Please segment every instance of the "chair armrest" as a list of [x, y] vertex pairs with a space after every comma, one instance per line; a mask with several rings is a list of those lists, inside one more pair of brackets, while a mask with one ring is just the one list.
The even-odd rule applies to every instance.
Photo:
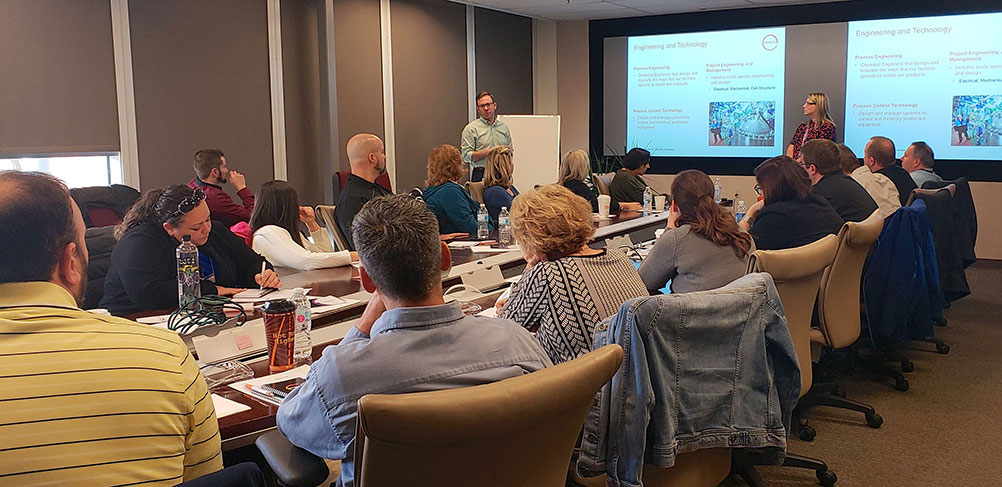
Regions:
[[329, 474], [328, 468], [323, 459], [307, 451], [292, 444], [281, 432], [276, 429], [260, 436], [255, 440], [255, 444], [281, 483], [291, 487], [311, 487], [319, 485], [326, 480]]

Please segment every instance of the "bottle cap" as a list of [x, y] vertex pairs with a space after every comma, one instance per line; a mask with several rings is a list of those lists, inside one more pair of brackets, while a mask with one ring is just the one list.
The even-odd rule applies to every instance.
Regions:
[[295, 306], [287, 300], [282, 299], [280, 300], [272, 300], [265, 303], [261, 308], [264, 314], [286, 313], [295, 312]]
[[505, 206], [503, 206], [501, 207], [502, 211], [507, 210], [507, 207]]
[[739, 200], [738, 203], [738, 205], [743, 205], [745, 204], [744, 200]]
[[296, 294], [301, 294], [305, 295], [305, 293], [304, 288], [298, 287], [296, 288], [294, 288], [293, 293]]
[[184, 235], [182, 238], [182, 242], [190, 242], [191, 240], [191, 236], [189, 235]]

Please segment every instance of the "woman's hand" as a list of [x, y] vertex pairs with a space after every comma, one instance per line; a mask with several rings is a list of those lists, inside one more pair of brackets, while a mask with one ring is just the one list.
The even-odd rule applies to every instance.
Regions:
[[546, 262], [548, 259], [545, 253], [531, 252], [529, 253], [523, 252], [524, 257], [526, 261], [526, 267], [527, 269], [531, 268], [537, 264], [541, 262]]
[[231, 288], [217, 285], [216, 287], [217, 289], [216, 294], [220, 296], [232, 296], [244, 291], [246, 289], [238, 288]]
[[358, 252], [354, 251], [350, 251], [350, 259], [352, 263], [354, 263], [359, 262], [360, 258], [359, 260]]
[[307, 206], [299, 206], [299, 217], [300, 221], [307, 225], [308, 228], [311, 233], [319, 230], [319, 226], [316, 222], [316, 218], [314, 208]]
[[746, 219], [750, 221], [754, 221], [758, 214], [762, 209], [765, 205], [764, 200], [759, 200], [750, 207], [747, 211], [744, 220]]
[[261, 289], [268, 288], [281, 288], [281, 282], [277, 274], [272, 269], [267, 269], [262, 273], [256, 274], [254, 277], [255, 281]]

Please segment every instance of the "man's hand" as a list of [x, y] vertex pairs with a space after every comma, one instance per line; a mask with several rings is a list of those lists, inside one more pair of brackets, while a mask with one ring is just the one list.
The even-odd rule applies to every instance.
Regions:
[[230, 170], [228, 178], [229, 182], [233, 184], [237, 191], [239, 191], [246, 188], [246, 180], [244, 175], [234, 170]]
[[355, 326], [360, 332], [370, 336], [371, 329], [376, 320], [387, 310], [378, 290], [378, 288], [370, 299], [359, 320]]
[[316, 231], [320, 229], [319, 225], [316, 222], [316, 218], [315, 213], [313, 208], [309, 206], [299, 206], [299, 218], [301, 222], [303, 222], [311, 233]]
[[267, 269], [262, 273], [256, 274], [254, 277], [255, 281], [262, 289], [267, 288], [281, 288], [281, 282], [277, 274], [272, 269]]
[[241, 288], [230, 288], [222, 286], [217, 286], [217, 290], [216, 294], [220, 296], [232, 296], [246, 290]]
[[641, 211], [643, 207], [642, 204], [635, 202], [619, 202], [620, 211], [626, 210]]

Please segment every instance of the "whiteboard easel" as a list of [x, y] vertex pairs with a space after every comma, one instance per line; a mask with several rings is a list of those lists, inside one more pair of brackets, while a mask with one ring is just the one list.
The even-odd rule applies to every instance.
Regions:
[[514, 168], [513, 183], [520, 191], [527, 191], [537, 185], [553, 184], [557, 182], [560, 158], [560, 115], [499, 115], [498, 119], [507, 124], [509, 128], [514, 152], [513, 161]]

